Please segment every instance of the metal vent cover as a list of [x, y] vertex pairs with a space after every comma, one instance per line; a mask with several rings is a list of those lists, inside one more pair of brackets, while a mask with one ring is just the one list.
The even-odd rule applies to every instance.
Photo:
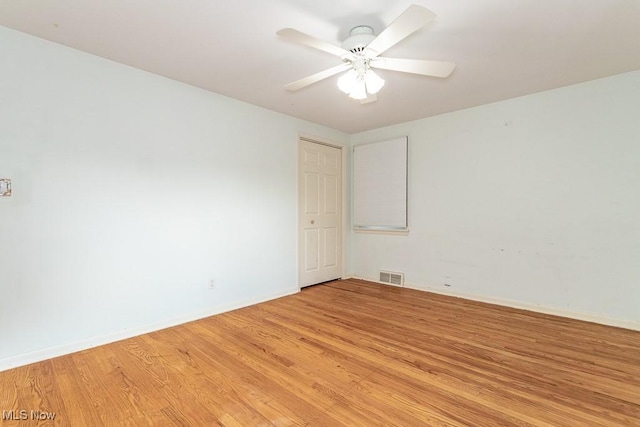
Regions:
[[379, 282], [395, 286], [404, 286], [404, 274], [402, 273], [386, 271], [379, 271]]

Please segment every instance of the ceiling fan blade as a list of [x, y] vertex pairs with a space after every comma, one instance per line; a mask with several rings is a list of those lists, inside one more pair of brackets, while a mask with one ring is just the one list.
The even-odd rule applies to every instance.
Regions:
[[285, 85], [285, 89], [290, 91], [294, 91], [302, 88], [334, 75], [352, 68], [352, 64], [344, 63], [339, 65], [325, 70]]
[[379, 57], [371, 60], [370, 65], [371, 67], [389, 70], [443, 78], [449, 76], [455, 67], [455, 62], [425, 60], [407, 59], [395, 58]]
[[278, 31], [276, 34], [291, 41], [309, 46], [314, 48], [340, 57], [344, 57], [346, 56], [351, 57], [352, 55], [349, 51], [324, 41], [308, 35], [292, 28], [286, 28]]
[[407, 9], [397, 18], [379, 35], [366, 47], [370, 57], [374, 57], [379, 55], [422, 27], [435, 18], [436, 14], [429, 10], [421, 6], [413, 4]]

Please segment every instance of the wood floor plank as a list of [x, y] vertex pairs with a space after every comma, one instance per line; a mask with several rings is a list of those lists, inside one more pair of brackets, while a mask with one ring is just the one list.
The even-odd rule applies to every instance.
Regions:
[[[547, 395], [550, 400], [562, 399], [564, 396], [551, 395], [547, 392], [550, 382], [533, 375], [523, 376], [521, 372], [523, 363], [529, 363], [520, 357], [517, 364], [511, 363], [510, 358], [506, 358], [497, 353], [487, 356], [491, 349], [478, 343], [474, 349], [460, 346], [459, 342], [450, 340], [442, 343], [443, 347], [440, 351], [433, 341], [429, 341], [421, 336], [419, 342], [431, 342], [428, 348], [420, 349], [416, 347], [404, 348], [404, 356], [409, 358], [412, 353], [424, 355], [428, 353], [428, 358], [432, 363], [430, 369], [434, 370], [433, 362], [438, 360], [442, 362], [437, 369], [451, 371], [450, 363], [455, 363], [454, 369], [461, 371], [475, 371], [474, 378], [480, 381], [500, 380], [502, 387], [510, 384], [516, 389], [519, 382], [525, 384], [527, 391], [535, 391], [542, 396]], [[602, 390], [612, 388], [617, 395], [624, 395], [627, 382], [612, 382], [607, 377], [602, 385]], [[403, 334], [394, 330], [393, 337], [386, 337], [386, 346], [395, 350], [403, 349], [399, 342], [404, 339]], [[566, 377], [573, 381], [572, 372], [554, 372], [556, 381], [560, 377]], [[564, 392], [571, 391], [578, 394], [584, 390], [566, 384]], [[378, 325], [375, 334], [379, 337], [385, 337], [383, 325]], [[532, 363], [529, 367], [532, 372], [539, 371], [539, 363]], [[625, 396], [631, 401], [635, 401], [637, 397], [632, 393]], [[451, 347], [455, 347], [459, 351], [460, 355], [452, 354]], [[624, 376], [630, 383], [637, 382], [633, 377]], [[593, 375], [590, 373], [585, 373], [578, 370], [580, 376]], [[374, 334], [370, 334], [368, 341], [373, 342]], [[389, 344], [389, 340], [395, 340], [395, 345]], [[595, 398], [599, 399], [600, 395], [596, 393]], [[386, 357], [395, 357], [392, 353]], [[540, 355], [540, 359], [544, 360], [544, 355]], [[405, 341], [404, 345], [408, 345]]]
[[[473, 406], [468, 402], [472, 400], [479, 402], [478, 396], [469, 394], [471, 383], [468, 378], [460, 379], [453, 377], [448, 377], [445, 372], [432, 365], [421, 365], [403, 358], [397, 361], [394, 357], [381, 358], [368, 347], [369, 340], [368, 338], [359, 345], [349, 349], [350, 343], [346, 343], [335, 340], [332, 344], [336, 347], [332, 350], [339, 353], [354, 353], [362, 363], [369, 364], [376, 371], [389, 371], [390, 361], [400, 362], [392, 365], [391, 372], [398, 372], [404, 377], [405, 381], [416, 375], [420, 376], [421, 385], [427, 385], [431, 387], [429, 394], [430, 401], [437, 403], [436, 407], [442, 410], [458, 410], [466, 405], [466, 411], [470, 412]], [[327, 336], [332, 340], [329, 331], [315, 330], [318, 323], [316, 319], [308, 323], [298, 321], [297, 328], [307, 328], [307, 334], [318, 334], [314, 337], [321, 341]], [[424, 388], [415, 384], [414, 394], [424, 393]], [[484, 415], [486, 419], [489, 412], [485, 406]], [[505, 401], [513, 406], [513, 399]], [[383, 325], [377, 324], [378, 331]], [[327, 352], [332, 351], [328, 347]]]
[[640, 332], [418, 291], [375, 284], [359, 280], [344, 280], [308, 288], [297, 294], [179, 326], [0, 373], [0, 411], [29, 410], [57, 413], [54, 421], [0, 420], [1, 426], [108, 426], [119, 425], [144, 426], [379, 426], [640, 426]]

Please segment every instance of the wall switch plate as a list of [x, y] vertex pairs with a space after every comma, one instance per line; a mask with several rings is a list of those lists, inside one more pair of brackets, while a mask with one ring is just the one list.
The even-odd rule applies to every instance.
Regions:
[[209, 289], [214, 289], [215, 287], [215, 282], [212, 278], [209, 282]]
[[0, 179], [0, 197], [7, 197], [11, 196], [12, 192], [11, 181], [10, 179]]

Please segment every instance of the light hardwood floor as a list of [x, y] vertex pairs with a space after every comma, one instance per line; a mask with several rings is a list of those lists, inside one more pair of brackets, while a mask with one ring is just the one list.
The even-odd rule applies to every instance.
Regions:
[[[56, 412], [56, 422], [42, 425], [71, 426], [277, 426], [298, 425], [321, 426], [640, 426], [640, 333], [621, 329], [421, 292], [352, 280], [311, 287], [298, 294], [142, 336], [0, 373], [0, 410]], [[31, 421], [4, 421], [2, 426], [36, 425]]]

